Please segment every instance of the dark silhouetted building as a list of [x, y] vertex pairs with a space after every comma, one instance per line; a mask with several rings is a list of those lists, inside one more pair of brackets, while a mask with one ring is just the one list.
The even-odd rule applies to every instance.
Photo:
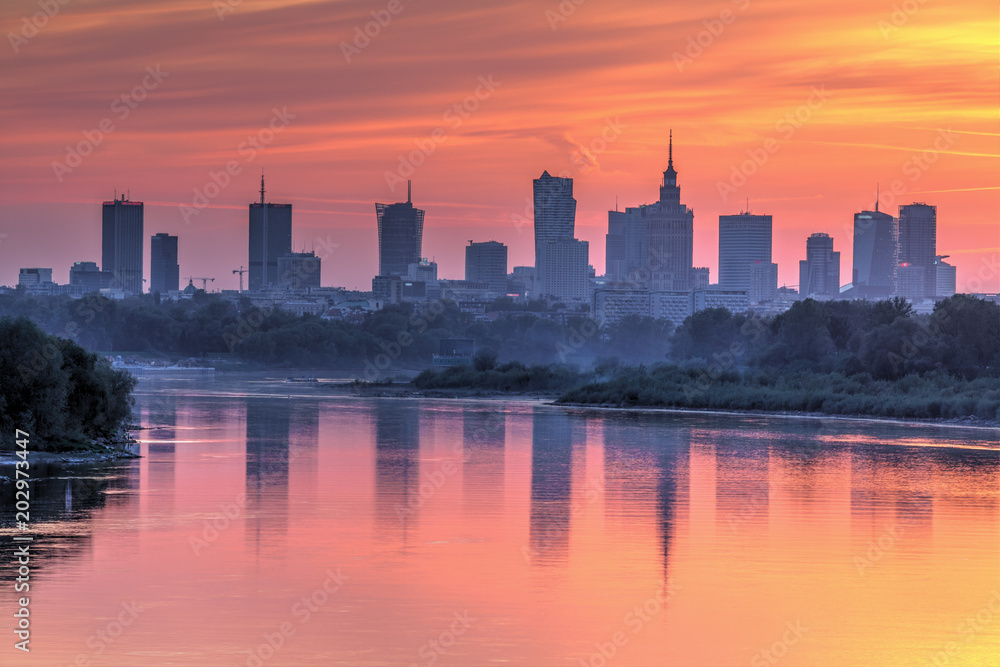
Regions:
[[28, 287], [35, 287], [50, 284], [52, 284], [52, 268], [19, 268], [18, 285]]
[[151, 256], [150, 293], [165, 293], [179, 290], [178, 241], [178, 237], [162, 233], [158, 233], [151, 238]]
[[85, 293], [96, 291], [104, 288], [108, 288], [112, 283], [113, 279], [111, 272], [101, 271], [95, 262], [76, 262], [71, 267], [69, 273], [70, 285], [82, 287]]
[[542, 242], [574, 238], [576, 201], [573, 195], [573, 178], [552, 177], [546, 170], [541, 177], [533, 180], [534, 229], [535, 245], [535, 267], [539, 265], [538, 254]]
[[800, 269], [799, 292], [802, 298], [813, 296], [839, 296], [840, 260], [840, 252], [833, 252], [833, 239], [826, 233], [814, 233], [807, 239], [806, 259], [800, 261]]
[[486, 282], [490, 290], [502, 295], [507, 293], [507, 275], [508, 247], [502, 243], [494, 241], [476, 243], [470, 240], [465, 252], [465, 281]]
[[278, 286], [290, 289], [320, 288], [321, 264], [321, 258], [316, 257], [314, 252], [306, 252], [296, 253], [292, 252], [278, 258]]
[[543, 241], [537, 248], [537, 263], [535, 277], [537, 295], [562, 300], [576, 301], [588, 299], [590, 295], [589, 266], [589, 243], [570, 238]]
[[110, 272], [113, 276], [112, 286], [133, 294], [142, 294], [144, 235], [143, 231], [144, 207], [143, 202], [133, 202], [124, 197], [103, 203], [102, 238], [102, 265], [104, 270]]
[[[909, 270], [903, 273], [913, 274], [908, 278], [903, 276], [901, 285], [897, 285], [897, 293], [914, 298], [933, 297], [936, 290], [936, 207], [922, 203], [915, 203], [908, 205], [902, 205], [899, 209], [898, 232], [898, 266]], [[918, 294], [912, 291], [921, 281], [916, 274], [923, 273], [923, 286]]]
[[896, 220], [890, 215], [878, 211], [878, 205], [876, 200], [876, 211], [863, 211], [854, 215], [854, 233], [852, 283], [861, 295], [872, 297], [887, 296], [892, 292], [894, 272], [897, 263]]
[[379, 276], [407, 276], [410, 263], [419, 263], [421, 258], [422, 239], [425, 211], [414, 207], [411, 200], [410, 184], [408, 181], [408, 198], [406, 202], [390, 204], [376, 203], [379, 250]]
[[947, 298], [955, 295], [957, 279], [956, 267], [943, 261], [949, 255], [940, 255], [936, 257], [935, 266], [935, 296], [939, 298]]
[[292, 229], [292, 204], [265, 203], [264, 179], [262, 175], [261, 182], [260, 201], [249, 205], [249, 291], [256, 291], [279, 286], [278, 258], [291, 253]]
[[[738, 215], [719, 215], [719, 288], [727, 290], [748, 290], [752, 302], [773, 299], [777, 288], [777, 266], [772, 264], [772, 215], [754, 215], [744, 211]], [[772, 276], [775, 283], [770, 284]]]

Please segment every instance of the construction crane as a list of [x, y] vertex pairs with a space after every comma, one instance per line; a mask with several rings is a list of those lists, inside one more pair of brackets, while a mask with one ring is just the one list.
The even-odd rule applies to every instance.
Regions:
[[236, 270], [231, 271], [234, 274], [239, 274], [239, 293], [243, 293], [243, 274], [248, 273], [248, 269], [245, 269], [242, 265]]
[[215, 278], [203, 277], [189, 277], [189, 284], [193, 284], [193, 280], [198, 280], [202, 281], [203, 285], [202, 290], [207, 292], [207, 282], [211, 281], [214, 282]]

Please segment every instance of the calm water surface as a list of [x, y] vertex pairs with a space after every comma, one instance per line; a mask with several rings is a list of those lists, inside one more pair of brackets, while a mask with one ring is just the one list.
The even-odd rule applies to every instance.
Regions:
[[[143, 458], [101, 468], [50, 466], [31, 501], [36, 539], [31, 588], [32, 650], [29, 661], [14, 651], [11, 633], [0, 650], [0, 664], [179, 665], [941, 665], [995, 665], [1000, 655], [1000, 452], [995, 431], [855, 421], [638, 413], [559, 408], [529, 401], [467, 401], [361, 398], [307, 386], [219, 378], [215, 381], [144, 380], [137, 389]], [[14, 609], [12, 584], [0, 587], [0, 609]], [[4, 535], [11, 535], [8, 484], [2, 506]], [[2, 565], [13, 572], [9, 545]]]

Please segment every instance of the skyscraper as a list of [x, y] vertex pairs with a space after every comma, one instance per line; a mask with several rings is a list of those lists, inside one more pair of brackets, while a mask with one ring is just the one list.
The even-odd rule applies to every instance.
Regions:
[[803, 298], [814, 296], [839, 296], [840, 260], [840, 253], [833, 251], [833, 239], [826, 233], [814, 233], [807, 240], [806, 259], [800, 261], [799, 295]]
[[278, 286], [287, 289], [298, 289], [319, 288], [321, 280], [321, 258], [315, 256], [314, 251], [297, 253], [293, 252], [278, 257]]
[[419, 263], [421, 258], [422, 238], [425, 211], [415, 208], [411, 201], [411, 189], [408, 181], [408, 198], [406, 202], [390, 204], [376, 203], [379, 250], [379, 276], [395, 275], [407, 276], [409, 264]]
[[260, 201], [249, 204], [249, 290], [256, 291], [277, 286], [279, 282], [278, 265], [278, 258], [291, 253], [292, 227], [292, 204], [265, 203], [264, 178], [262, 174], [261, 180]]
[[562, 300], [582, 300], [589, 299], [589, 242], [569, 238], [548, 240], [542, 242], [538, 249], [538, 262], [535, 279], [538, 296], [547, 296]]
[[533, 180], [534, 228], [535, 240], [535, 265], [538, 266], [538, 255], [540, 244], [545, 241], [574, 238], [576, 201], [573, 195], [573, 178], [554, 177], [544, 170], [541, 177]]
[[179, 291], [178, 238], [178, 237], [162, 233], [158, 233], [151, 238], [151, 258], [150, 293], [158, 293], [165, 294], [170, 291]]
[[482, 282], [488, 283], [490, 291], [503, 295], [507, 290], [507, 274], [508, 252], [507, 246], [499, 242], [493, 241], [474, 243], [471, 239], [466, 247], [465, 276], [465, 281]]
[[915, 203], [908, 205], [902, 205], [899, 209], [898, 236], [898, 267], [909, 269], [912, 274], [923, 273], [923, 297], [933, 297], [935, 292], [936, 278], [935, 260], [936, 256], [936, 207], [922, 203]]
[[[751, 285], [751, 271], [755, 264], [771, 265], [772, 251], [772, 215], [753, 215], [746, 211], [736, 215], [719, 215], [719, 288], [729, 290], [749, 290]], [[758, 268], [762, 273], [758, 276], [758, 280], [766, 278], [771, 272], [767, 269]], [[776, 273], [775, 284], [772, 289], [776, 290]], [[765, 291], [769, 291], [765, 285]]]
[[75, 262], [71, 267], [69, 271], [70, 285], [83, 288], [87, 292], [97, 291], [103, 288], [109, 287], [113, 281], [113, 277], [111, 273], [100, 270], [95, 262], [88, 262]]
[[143, 233], [144, 207], [142, 202], [132, 202], [122, 195], [122, 198], [103, 202], [102, 229], [102, 267], [114, 276], [112, 286], [133, 294], [142, 294], [144, 237]]
[[673, 166], [672, 155], [672, 130], [669, 141], [668, 166], [663, 173], [659, 201], [654, 205], [640, 208], [647, 223], [648, 251], [647, 266], [652, 283], [662, 290], [686, 290], [690, 288], [691, 270], [693, 266], [693, 210], [680, 203], [680, 189], [677, 183], [677, 173]]
[[896, 261], [896, 219], [888, 214], [878, 211], [878, 202], [877, 197], [875, 211], [863, 211], [854, 215], [854, 234], [852, 283], [867, 296], [888, 296], [892, 290]]

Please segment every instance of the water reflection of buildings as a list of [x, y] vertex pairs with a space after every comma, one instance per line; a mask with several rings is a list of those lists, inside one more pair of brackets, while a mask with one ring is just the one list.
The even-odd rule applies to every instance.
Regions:
[[571, 516], [572, 486], [572, 458], [573, 444], [582, 440], [584, 436], [582, 420], [568, 415], [536, 407], [532, 421], [531, 491], [529, 546], [533, 564], [554, 563], [564, 561], [567, 555]]
[[406, 401], [376, 400], [372, 412], [375, 447], [375, 516], [377, 530], [394, 532], [411, 525], [417, 521], [422, 503], [419, 493], [419, 465], [421, 408], [419, 404], [412, 404]]
[[669, 566], [671, 546], [676, 537], [677, 526], [683, 519], [678, 514], [687, 504], [689, 493], [691, 430], [679, 424], [662, 429], [648, 422], [656, 417], [627, 415], [611, 415], [605, 419], [604, 444], [606, 490], [607, 498], [605, 505], [607, 515], [614, 520], [621, 541], [644, 541], [644, 535], [630, 535], [631, 531], [642, 528], [647, 522], [637, 516], [645, 513], [654, 514], [662, 558], [662, 567], [665, 578]]
[[462, 436], [463, 450], [462, 454], [463, 514], [473, 518], [478, 523], [483, 519], [498, 518], [502, 515], [504, 494], [504, 459], [506, 439], [506, 416], [503, 412], [469, 408], [462, 412]]
[[176, 395], [164, 392], [149, 397], [142, 407], [141, 422], [150, 428], [144, 434], [149, 440], [147, 446], [146, 457], [142, 464], [145, 469], [145, 477], [142, 482], [144, 492], [140, 501], [147, 510], [167, 516], [172, 516], [174, 512], [174, 497], [176, 482], [176, 466], [177, 414]]
[[287, 533], [289, 468], [289, 439], [291, 424], [291, 400], [278, 398], [246, 397], [246, 539], [252, 542], [258, 554], [279, 545]]

